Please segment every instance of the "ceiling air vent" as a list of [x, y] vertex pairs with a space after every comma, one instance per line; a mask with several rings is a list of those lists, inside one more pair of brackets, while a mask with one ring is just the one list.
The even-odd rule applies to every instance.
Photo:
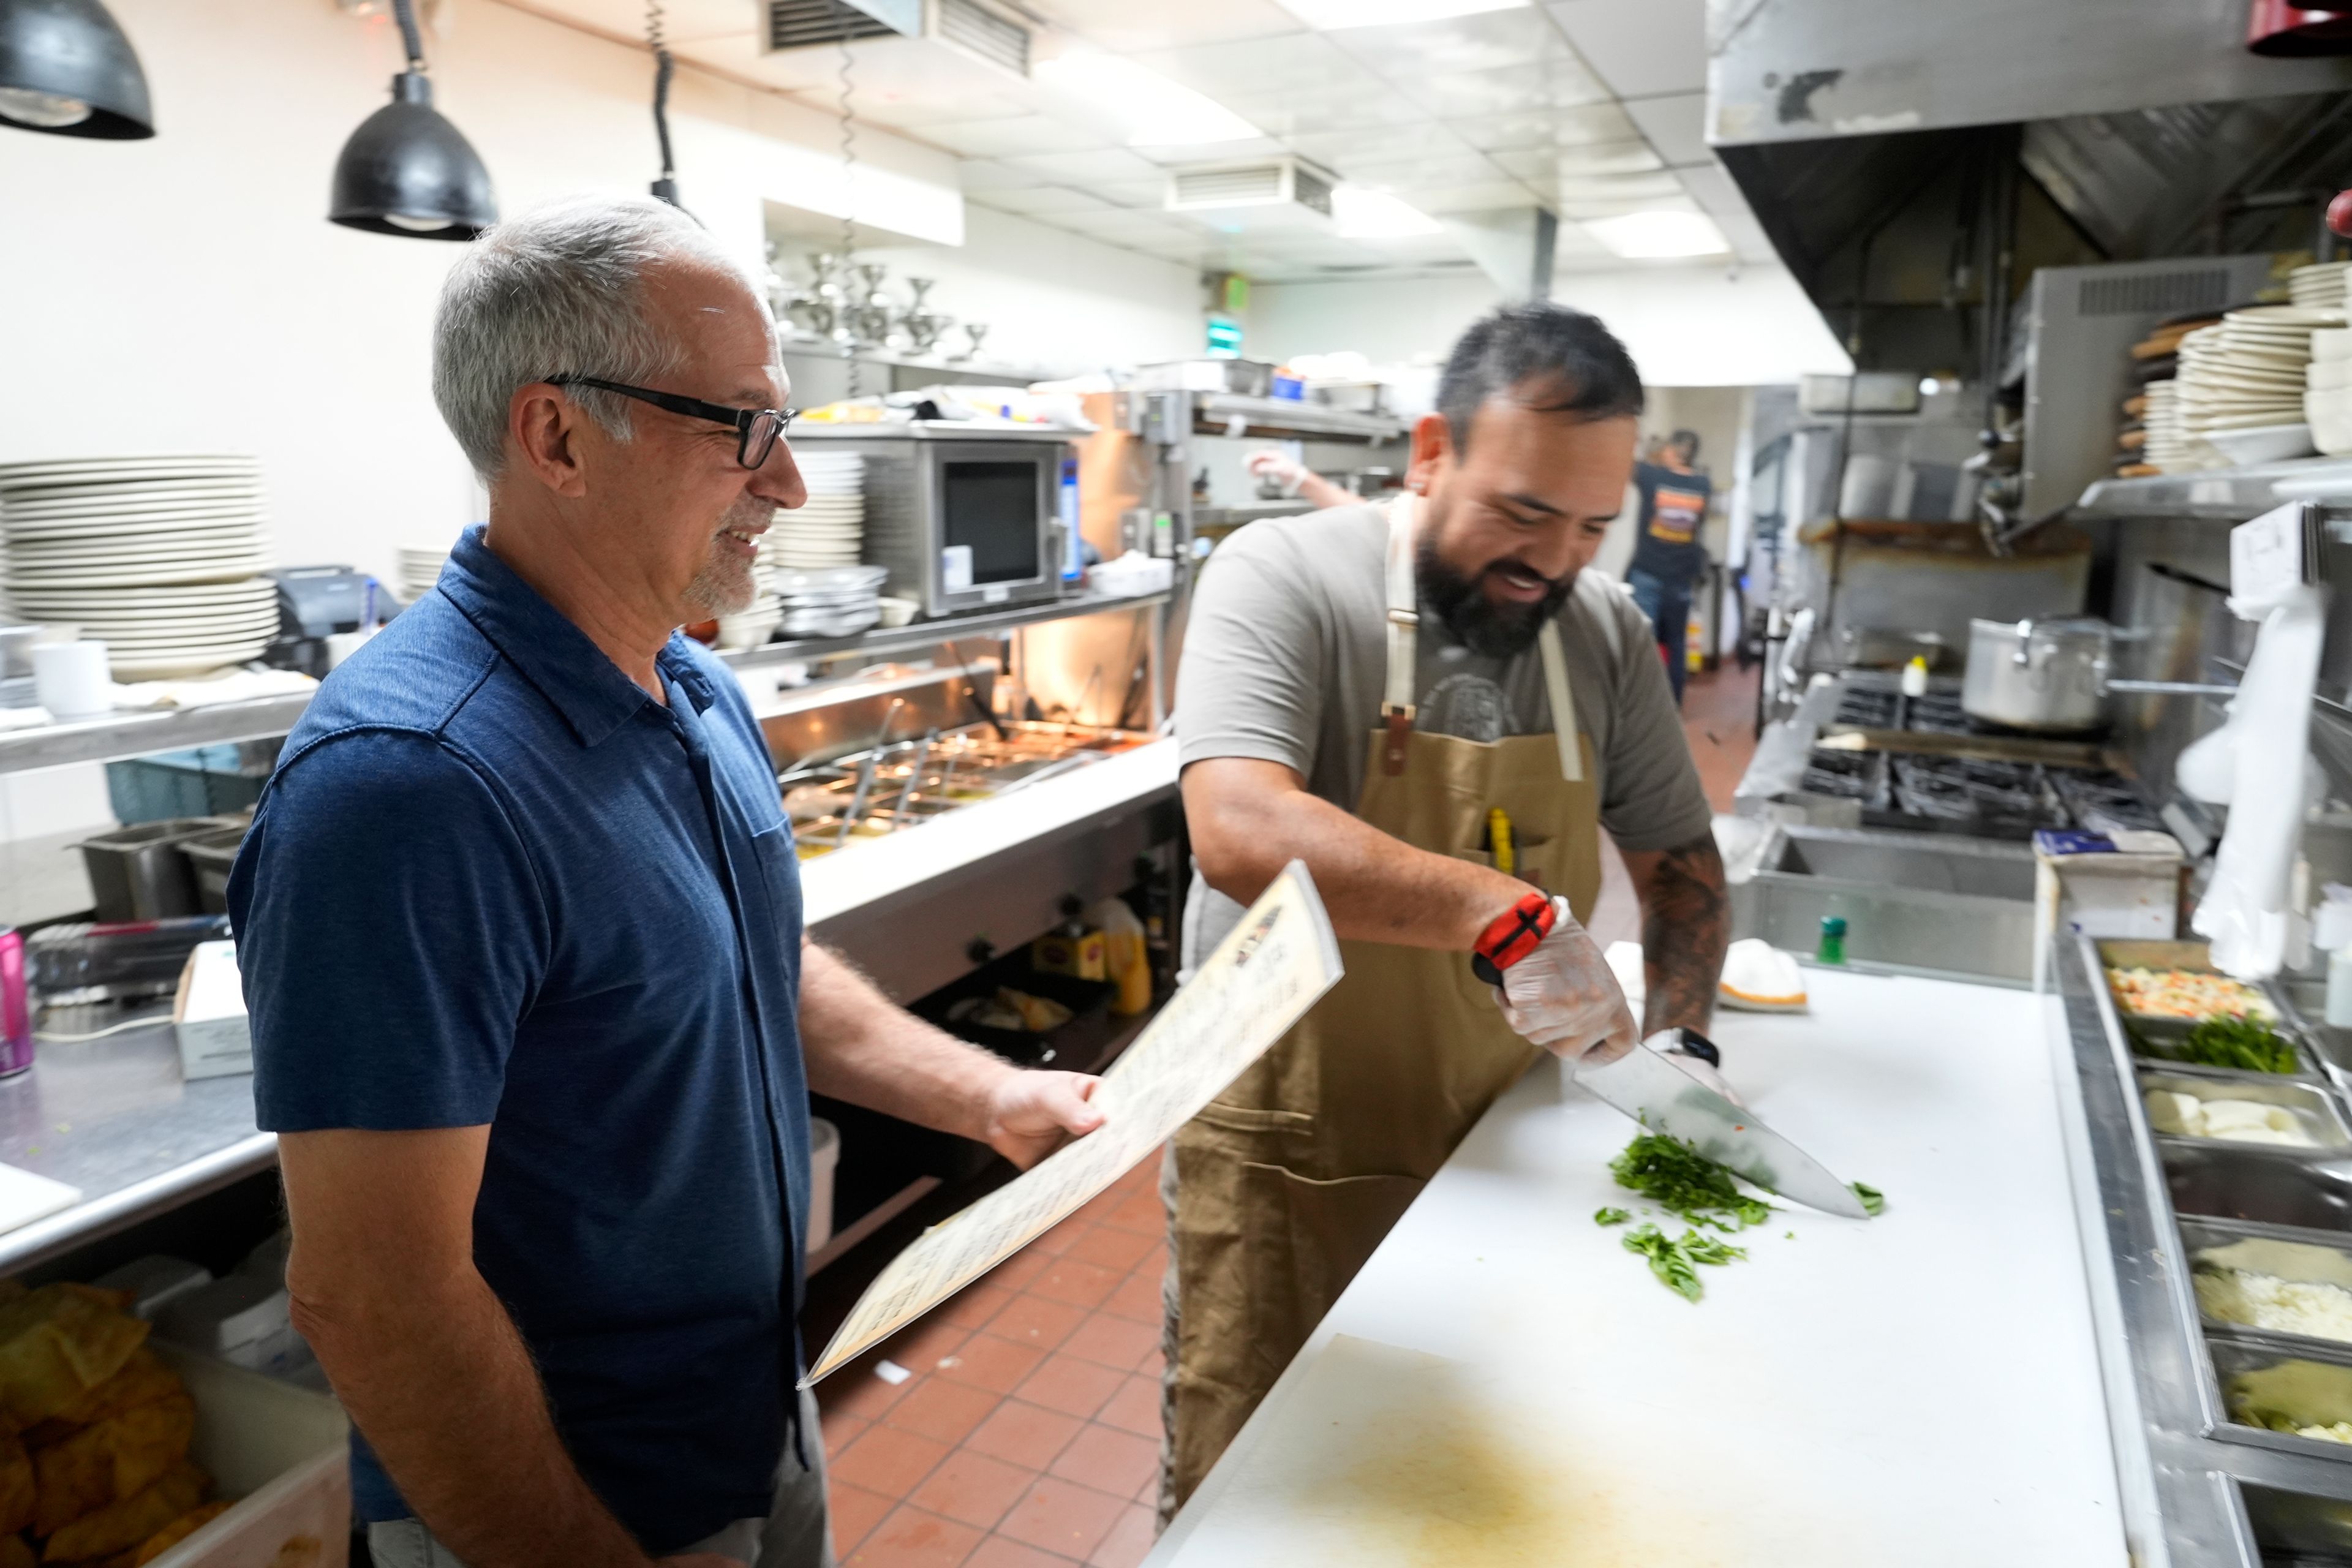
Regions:
[[2221, 268], [2197, 268], [2170, 272], [2147, 272], [2136, 275], [2084, 278], [2078, 281], [2077, 313], [2083, 316], [2159, 313], [2167, 315], [2221, 309], [2233, 303], [2231, 271]]
[[767, 52], [837, 44], [844, 41], [889, 36], [920, 28], [920, 4], [902, 8], [911, 12], [911, 27], [896, 26], [874, 12], [892, 9], [878, 5], [872, 11], [845, 0], [767, 0]]
[[1256, 163], [1178, 170], [1173, 176], [1167, 203], [1168, 210], [1199, 212], [1228, 211], [1247, 208], [1275, 208], [1330, 217], [1333, 178], [1322, 171], [1294, 158]]
[[970, 0], [938, 0], [937, 37], [1021, 76], [1029, 75], [1031, 36], [1027, 29]]

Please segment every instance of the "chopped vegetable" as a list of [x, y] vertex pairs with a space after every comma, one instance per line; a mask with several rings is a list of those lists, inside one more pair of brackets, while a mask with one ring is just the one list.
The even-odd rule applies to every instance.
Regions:
[[2268, 1000], [2255, 988], [2222, 974], [2188, 970], [2110, 967], [2106, 973], [2112, 991], [2124, 1011], [2144, 1016], [2194, 1020], [2233, 1015], [2269, 1020], [2277, 1015]]
[[1883, 1194], [1877, 1189], [1859, 1181], [1847, 1184], [1869, 1215], [1874, 1217], [1882, 1214], [1885, 1206]]
[[1622, 1238], [1624, 1248], [1645, 1257], [1655, 1278], [1694, 1303], [1701, 1299], [1704, 1289], [1696, 1271], [1696, 1265], [1719, 1266], [1746, 1257], [1745, 1250], [1687, 1227], [1680, 1238], [1669, 1238], [1654, 1225], [1644, 1225]]
[[1593, 1219], [1596, 1226], [1608, 1226], [1627, 1223], [1633, 1216], [1623, 1209], [1612, 1206], [1604, 1206], [1595, 1211]]
[[1730, 1172], [1685, 1142], [1664, 1134], [1644, 1132], [1637, 1135], [1612, 1163], [1610, 1170], [1619, 1184], [1651, 1199], [1662, 1208], [1695, 1225], [1703, 1225], [1727, 1233], [1763, 1223], [1769, 1215], [1769, 1205], [1740, 1194]]
[[2297, 1056], [2292, 1042], [2258, 1020], [2232, 1016], [2208, 1019], [2196, 1025], [2181, 1041], [2157, 1054], [2166, 1054], [2172, 1059], [2218, 1068], [2289, 1075], [2299, 1070]]

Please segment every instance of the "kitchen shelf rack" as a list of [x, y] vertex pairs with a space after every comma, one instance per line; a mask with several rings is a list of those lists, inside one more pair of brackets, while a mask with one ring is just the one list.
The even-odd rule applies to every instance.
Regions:
[[1297, 400], [1250, 396], [1227, 393], [1206, 393], [1193, 395], [1194, 427], [1196, 434], [1267, 438], [1339, 439], [1376, 443], [1402, 439], [1408, 427], [1394, 416], [1347, 411]]
[[2308, 458], [2196, 473], [2104, 479], [2093, 483], [2073, 510], [2077, 516], [2128, 518], [2204, 517], [2244, 521], [2288, 500], [2352, 501], [2352, 458]]
[[[120, 761], [163, 752], [286, 734], [299, 719], [310, 698], [306, 693], [187, 710], [121, 712], [105, 718], [0, 732], [0, 773], [94, 762]], [[899, 628], [877, 628], [849, 637], [796, 640], [719, 656], [739, 668], [862, 652], [885, 653], [993, 636], [1029, 626], [1109, 610], [1151, 608], [1166, 604], [1171, 595], [1163, 593], [1128, 597], [1089, 595], [990, 614], [917, 623]]]
[[831, 340], [793, 336], [783, 339], [779, 352], [789, 357], [844, 362], [894, 368], [931, 371], [1024, 386], [1034, 382], [1061, 379], [1055, 373], [1045, 368], [975, 360], [961, 360], [940, 355], [921, 355], [883, 349], [860, 349], [845, 356]]

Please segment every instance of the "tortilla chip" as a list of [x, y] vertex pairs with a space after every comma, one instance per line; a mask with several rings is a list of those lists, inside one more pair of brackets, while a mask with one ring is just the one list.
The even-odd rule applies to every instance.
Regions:
[[[36, 1500], [35, 1470], [23, 1445], [15, 1436], [0, 1436], [0, 1535], [11, 1536], [26, 1528], [33, 1516]], [[0, 1568], [6, 1568], [5, 1552], [0, 1552]]]
[[228, 1510], [232, 1505], [225, 1500], [206, 1504], [184, 1515], [149, 1539], [131, 1554], [131, 1568], [139, 1568], [161, 1556], [187, 1537]]
[[140, 1491], [184, 1458], [193, 1433], [195, 1408], [184, 1392], [138, 1405], [74, 1433], [58, 1443], [31, 1451], [38, 1486], [32, 1526], [36, 1534], [48, 1536], [78, 1519]]
[[209, 1478], [194, 1465], [183, 1461], [142, 1490], [61, 1528], [47, 1541], [43, 1563], [81, 1562], [133, 1548], [197, 1505], [209, 1486]]
[[37, 1568], [37, 1560], [33, 1548], [19, 1535], [11, 1534], [0, 1538], [0, 1568]]
[[150, 1326], [120, 1311], [114, 1293], [70, 1284], [47, 1286], [0, 1308], [0, 1417], [17, 1431], [59, 1414], [118, 1372], [146, 1338]]
[[272, 1568], [316, 1568], [324, 1559], [324, 1543], [319, 1536], [299, 1534], [285, 1539], [272, 1563]]
[[38, 1447], [58, 1442], [74, 1431], [137, 1406], [183, 1392], [181, 1378], [150, 1348], [142, 1344], [113, 1376], [90, 1389], [58, 1415], [26, 1430], [24, 1437], [28, 1447]]

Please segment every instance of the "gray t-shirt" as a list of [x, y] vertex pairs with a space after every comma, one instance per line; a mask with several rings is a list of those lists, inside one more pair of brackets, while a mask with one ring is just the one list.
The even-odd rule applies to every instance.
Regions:
[[[1360, 798], [1370, 731], [1377, 727], [1385, 679], [1385, 510], [1368, 504], [1254, 523], [1230, 536], [1208, 560], [1198, 584], [1181, 648], [1175, 716], [1181, 764], [1223, 756], [1277, 762], [1299, 772], [1311, 793], [1353, 812]], [[1706, 834], [1712, 819], [1646, 617], [1612, 582], [1587, 572], [1558, 616], [1579, 728], [1592, 743], [1602, 825], [1622, 850], [1668, 849]], [[1553, 729], [1538, 651], [1503, 661], [1477, 656], [1448, 638], [1435, 616], [1424, 614], [1417, 641], [1417, 729], [1484, 742]], [[1187, 964], [1230, 929], [1239, 908], [1196, 879], [1185, 937]]]

